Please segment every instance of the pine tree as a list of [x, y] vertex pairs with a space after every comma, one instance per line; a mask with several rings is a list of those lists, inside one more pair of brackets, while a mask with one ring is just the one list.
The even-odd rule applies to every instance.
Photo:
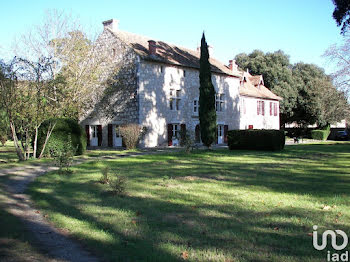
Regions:
[[211, 68], [209, 60], [209, 56], [208, 47], [206, 42], [204, 32], [201, 41], [200, 71], [199, 77], [200, 79], [200, 83], [199, 110], [199, 119], [200, 123], [201, 137], [203, 144], [210, 148], [216, 139], [216, 120], [215, 97], [215, 90], [211, 78]]

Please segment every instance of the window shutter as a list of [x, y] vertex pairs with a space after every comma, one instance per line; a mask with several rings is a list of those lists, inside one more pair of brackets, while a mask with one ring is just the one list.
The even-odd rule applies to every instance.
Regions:
[[196, 143], [200, 143], [200, 126], [198, 123], [195, 128], [195, 141]]
[[103, 145], [102, 144], [102, 125], [98, 125], [97, 128], [98, 145], [99, 146]]
[[172, 124], [168, 124], [167, 130], [168, 132], [168, 146], [172, 146], [172, 140], [173, 130], [173, 126]]
[[184, 143], [186, 135], [186, 124], [181, 124], [180, 127], [181, 132], [180, 137], [180, 145], [183, 146], [184, 146]]
[[274, 116], [277, 116], [278, 112], [278, 110], [277, 103], [274, 103], [274, 109], [275, 107]]
[[113, 126], [112, 124], [108, 124], [108, 147], [113, 147]]
[[271, 101], [270, 104], [270, 116], [274, 115], [272, 113], [273, 108], [271, 107], [273, 107], [273, 103]]
[[260, 111], [260, 101], [257, 101], [257, 115], [259, 115]]
[[218, 144], [218, 125], [216, 125], [216, 144]]
[[228, 133], [228, 125], [224, 125], [224, 143], [227, 143], [228, 141], [228, 137], [227, 139]]
[[87, 142], [87, 146], [90, 146], [90, 129], [89, 125], [86, 125], [85, 127]]
[[264, 101], [261, 101], [262, 105], [262, 114], [264, 117], [265, 112]]

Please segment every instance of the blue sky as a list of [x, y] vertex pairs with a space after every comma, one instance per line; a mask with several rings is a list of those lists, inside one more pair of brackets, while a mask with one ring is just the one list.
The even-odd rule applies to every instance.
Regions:
[[102, 31], [102, 21], [115, 18], [120, 21], [119, 28], [123, 30], [149, 36], [155, 39], [195, 49], [200, 41], [201, 35], [204, 29], [207, 41], [214, 49], [214, 56], [225, 63], [239, 53], [249, 53], [256, 48], [266, 52], [271, 52], [281, 49], [290, 56], [292, 63], [298, 62], [313, 63], [325, 68], [327, 73], [330, 73], [330, 67], [321, 56], [327, 47], [334, 43], [341, 43], [342, 37], [332, 17], [334, 7], [331, 0], [256, 0], [244, 1], [240, 0], [204, 1], [189, 0], [165, 1], [136, 1], [102, 0], [90, 1], [70, 0], [50, 1], [46, 0], [26, 1], [13, 0], [2, 2], [2, 13], [0, 17], [0, 47], [1, 45], [0, 57], [10, 57], [11, 54], [7, 51], [16, 35], [25, 33], [31, 26], [40, 24], [45, 15], [45, 10], [52, 9], [64, 10], [79, 18], [83, 26]]

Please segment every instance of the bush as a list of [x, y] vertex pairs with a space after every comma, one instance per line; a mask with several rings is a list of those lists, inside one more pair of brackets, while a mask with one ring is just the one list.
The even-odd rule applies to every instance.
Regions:
[[101, 173], [102, 171], [102, 175], [99, 181], [102, 184], [109, 184], [110, 182], [109, 171], [110, 173], [110, 167], [106, 166], [107, 167], [102, 168]]
[[327, 140], [327, 139], [330, 134], [330, 130], [326, 129], [327, 130], [313, 130], [311, 131], [311, 135], [312, 139], [319, 140], [323, 140], [323, 141]]
[[37, 154], [39, 155], [45, 142], [47, 131], [49, 127], [50, 123], [56, 122], [56, 125], [51, 135], [45, 148], [44, 155], [47, 156], [51, 156], [51, 152], [61, 152], [65, 148], [67, 139], [71, 139], [72, 146], [75, 150], [75, 155], [81, 155], [85, 153], [86, 149], [86, 136], [85, 132], [78, 123], [78, 122], [72, 119], [58, 118], [60, 119], [51, 119], [43, 122], [40, 127], [38, 133], [38, 147]]
[[71, 174], [72, 172], [70, 168], [71, 168], [73, 161], [73, 157], [75, 154], [76, 148], [73, 147], [70, 137], [68, 137], [67, 142], [66, 140], [63, 144], [61, 149], [61, 147], [53, 149], [51, 149], [50, 154], [54, 159], [56, 163], [56, 164], [59, 168], [60, 173], [67, 174]]
[[145, 129], [143, 129], [137, 124], [128, 124], [120, 127], [120, 132], [123, 139], [123, 143], [125, 144], [126, 149], [132, 149], [136, 148], [142, 136], [145, 132]]
[[109, 184], [111, 188], [113, 194], [120, 196], [124, 195], [126, 190], [126, 184], [127, 180], [126, 177], [122, 176], [116, 176], [116, 178], [111, 180]]
[[285, 136], [283, 130], [230, 130], [228, 133], [228, 145], [230, 150], [237, 149], [243, 149], [264, 150], [283, 150], [285, 143]]

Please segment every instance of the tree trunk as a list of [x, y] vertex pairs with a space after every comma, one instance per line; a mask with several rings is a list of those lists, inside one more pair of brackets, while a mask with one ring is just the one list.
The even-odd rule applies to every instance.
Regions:
[[10, 127], [12, 135], [12, 136], [14, 143], [17, 155], [20, 161], [24, 161], [25, 159], [25, 158], [19, 144], [16, 132], [15, 126], [13, 122], [10, 122]]
[[51, 135], [51, 134], [53, 131], [57, 122], [54, 122], [53, 126], [52, 124], [51, 126], [51, 122], [50, 124], [46, 135], [45, 141], [43, 145], [43, 147], [38, 158], [41, 159], [43, 156], [47, 143]]
[[33, 149], [33, 157], [34, 159], [38, 157], [36, 157], [37, 153], [37, 142], [38, 134], [38, 130], [41, 124], [39, 124], [35, 129], [35, 135]]

